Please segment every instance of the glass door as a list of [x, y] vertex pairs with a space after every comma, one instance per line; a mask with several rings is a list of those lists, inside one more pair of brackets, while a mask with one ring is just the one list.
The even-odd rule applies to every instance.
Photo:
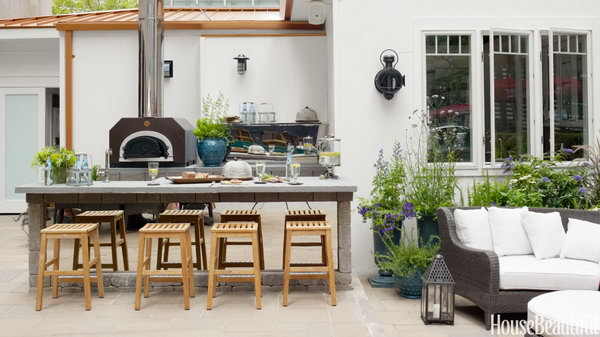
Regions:
[[26, 210], [25, 195], [15, 193], [15, 187], [21, 185], [37, 181], [38, 177], [37, 170], [31, 167], [31, 161], [34, 153], [38, 151], [44, 144], [45, 92], [45, 88], [24, 88], [6, 89], [0, 88], [0, 213], [19, 213]]

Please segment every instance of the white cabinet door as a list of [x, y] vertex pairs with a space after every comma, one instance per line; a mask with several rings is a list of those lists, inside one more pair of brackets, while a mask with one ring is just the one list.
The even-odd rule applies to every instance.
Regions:
[[31, 167], [33, 154], [44, 146], [44, 132], [45, 88], [0, 88], [0, 213], [19, 213], [26, 210], [25, 195], [15, 193], [15, 187], [38, 180], [38, 170]]

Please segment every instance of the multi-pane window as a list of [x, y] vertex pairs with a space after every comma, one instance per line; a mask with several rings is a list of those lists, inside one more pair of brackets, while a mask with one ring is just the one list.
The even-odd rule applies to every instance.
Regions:
[[529, 51], [529, 36], [525, 34], [506, 33], [494, 33], [483, 37], [484, 61], [485, 107], [485, 162], [500, 162], [511, 156], [516, 158], [521, 155], [530, 154], [529, 129], [530, 108]]
[[544, 65], [543, 70], [544, 93], [543, 126], [543, 149], [545, 154], [562, 153], [568, 157], [564, 159], [572, 159], [583, 156], [583, 151], [577, 151], [571, 155], [564, 151], [587, 143], [588, 135], [588, 92], [587, 83], [588, 79], [587, 60], [587, 34], [574, 33], [551, 32], [542, 36], [542, 53]]
[[471, 137], [472, 133], [471, 104], [471, 43], [469, 35], [426, 35], [426, 91], [429, 117], [431, 122], [431, 132], [435, 134], [437, 141], [453, 144], [453, 148], [458, 161], [467, 162], [472, 161]]
[[165, 0], [165, 6], [168, 7], [279, 7], [280, 4], [279, 0]]

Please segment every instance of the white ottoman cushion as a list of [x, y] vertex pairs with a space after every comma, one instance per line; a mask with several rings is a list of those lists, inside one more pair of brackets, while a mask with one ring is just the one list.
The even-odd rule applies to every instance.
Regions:
[[545, 337], [549, 337], [600, 336], [600, 292], [596, 291], [568, 290], [548, 293], [536, 297], [528, 302], [528, 320], [535, 333], [541, 334]]
[[587, 261], [555, 258], [540, 260], [532, 255], [522, 255], [520, 256], [507, 256], [499, 257], [500, 289], [509, 290], [598, 290], [600, 283], [600, 264]]

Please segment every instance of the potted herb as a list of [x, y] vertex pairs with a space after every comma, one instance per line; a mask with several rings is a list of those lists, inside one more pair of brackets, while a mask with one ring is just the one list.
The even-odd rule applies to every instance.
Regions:
[[[379, 151], [379, 155], [375, 164], [376, 172], [372, 182], [372, 188], [368, 198], [362, 198], [358, 207], [358, 212], [363, 216], [364, 222], [368, 221], [373, 232], [373, 243], [375, 256], [388, 254], [387, 247], [382, 238], [398, 243], [400, 239], [400, 230], [403, 220], [414, 216], [413, 204], [403, 202], [406, 186], [406, 169], [399, 143], [395, 142], [391, 158], [386, 159], [382, 150]], [[369, 281], [373, 287], [393, 287], [392, 272], [380, 267], [379, 276], [374, 278], [370, 278]]]
[[439, 251], [439, 237], [432, 236], [427, 243], [420, 242], [420, 244], [404, 235], [402, 239], [399, 243], [394, 242], [388, 238], [382, 237], [384, 242], [387, 247], [388, 253], [376, 255], [377, 262], [381, 267], [392, 271], [394, 276], [396, 289], [401, 296], [407, 298], [416, 299], [421, 297], [422, 285], [422, 275], [438, 253]]
[[202, 99], [202, 117], [197, 120], [196, 127], [194, 134], [198, 139], [198, 144], [197, 146], [198, 154], [205, 166], [219, 166], [226, 156], [230, 135], [230, 129], [225, 120], [225, 116], [229, 108], [229, 104], [220, 91], [216, 99], [213, 99], [210, 94]]
[[46, 166], [49, 158], [52, 166], [52, 180], [57, 184], [62, 184], [66, 183], [67, 173], [67, 169], [71, 167], [75, 164], [76, 158], [74, 151], [64, 148], [65, 147], [59, 149], [55, 147], [50, 146], [45, 148], [34, 154], [32, 162], [32, 167], [36, 167], [41, 168]]

